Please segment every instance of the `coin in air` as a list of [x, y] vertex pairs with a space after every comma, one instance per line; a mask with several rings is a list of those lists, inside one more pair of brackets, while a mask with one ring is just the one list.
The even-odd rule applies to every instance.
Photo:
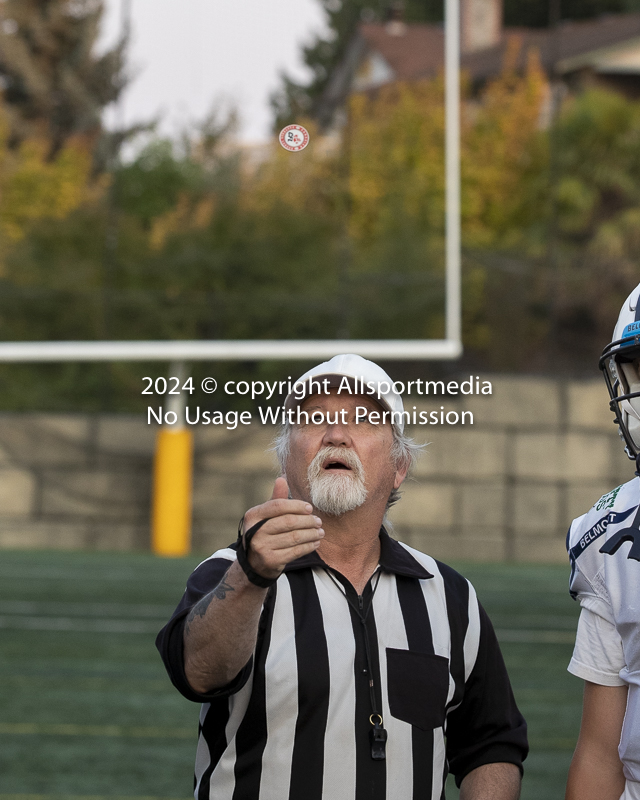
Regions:
[[309, 132], [303, 127], [296, 124], [292, 124], [283, 128], [279, 135], [279, 141], [282, 147], [287, 150], [293, 152], [297, 152], [302, 150], [309, 144]]

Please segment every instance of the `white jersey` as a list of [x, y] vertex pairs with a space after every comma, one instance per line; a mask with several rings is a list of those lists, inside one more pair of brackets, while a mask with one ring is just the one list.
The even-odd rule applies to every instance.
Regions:
[[569, 531], [567, 543], [572, 569], [570, 588], [573, 596], [578, 599], [583, 609], [576, 641], [576, 646], [569, 671], [589, 681], [604, 685], [629, 685], [627, 708], [619, 748], [619, 752], [627, 782], [624, 798], [640, 798], [640, 492], [640, 481], [635, 478], [605, 495], [584, 515], [574, 520]]

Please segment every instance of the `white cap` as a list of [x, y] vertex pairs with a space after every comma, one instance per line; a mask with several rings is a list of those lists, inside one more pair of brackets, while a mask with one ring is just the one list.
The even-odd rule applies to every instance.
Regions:
[[[310, 380], [321, 382], [328, 379], [326, 386], [339, 388], [345, 377], [356, 394], [374, 399], [385, 409], [397, 413], [393, 423], [401, 434], [404, 428], [403, 404], [402, 397], [394, 389], [393, 381], [382, 368], [373, 362], [354, 354], [342, 354], [333, 357], [330, 361], [315, 366], [299, 378], [293, 386], [299, 388], [289, 393], [285, 401], [285, 408], [291, 408], [297, 406], [309, 394], [318, 392], [308, 392]], [[301, 384], [307, 384], [303, 393]]]

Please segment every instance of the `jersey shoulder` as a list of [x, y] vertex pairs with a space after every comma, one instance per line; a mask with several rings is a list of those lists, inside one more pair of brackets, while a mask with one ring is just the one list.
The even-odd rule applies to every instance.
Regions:
[[584, 592], [600, 594], [597, 588], [601, 580], [604, 556], [599, 549], [610, 533], [628, 524], [640, 503], [640, 481], [635, 478], [602, 496], [586, 513], [572, 522], [567, 538], [567, 547], [572, 568], [571, 579], [571, 593], [575, 596]]
[[618, 486], [601, 497], [592, 507], [591, 511], [595, 513], [615, 509], [624, 506], [629, 501], [638, 497], [640, 489], [640, 484], [635, 477], [629, 481]]
[[570, 527], [567, 539], [567, 548], [570, 552], [582, 542], [582, 549], [586, 549], [590, 543], [604, 534], [609, 525], [624, 521], [638, 505], [640, 501], [640, 482], [637, 477], [601, 496], [587, 512], [573, 521]]

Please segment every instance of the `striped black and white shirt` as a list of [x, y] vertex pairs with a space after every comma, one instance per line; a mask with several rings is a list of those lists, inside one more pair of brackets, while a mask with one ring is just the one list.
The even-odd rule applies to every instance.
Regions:
[[458, 784], [468, 772], [486, 763], [511, 762], [520, 766], [527, 752], [526, 725], [516, 706], [494, 631], [470, 584], [454, 570], [391, 538], [382, 530], [379, 583], [369, 582], [360, 601], [364, 608], [373, 603], [366, 620], [376, 698], [388, 735], [385, 760], [373, 760], [369, 736], [371, 700], [363, 631], [357, 611], [358, 596], [349, 582], [335, 571], [331, 576], [316, 552], [290, 563], [265, 598], [254, 656], [230, 685], [205, 696], [192, 691], [184, 674], [182, 637], [185, 618], [193, 605], [217, 585], [235, 557], [235, 546], [219, 551], [197, 567], [172, 618], [156, 641], [172, 681], [185, 697], [202, 703], [195, 771], [195, 798], [202, 800], [442, 800], [447, 771], [454, 773]]

